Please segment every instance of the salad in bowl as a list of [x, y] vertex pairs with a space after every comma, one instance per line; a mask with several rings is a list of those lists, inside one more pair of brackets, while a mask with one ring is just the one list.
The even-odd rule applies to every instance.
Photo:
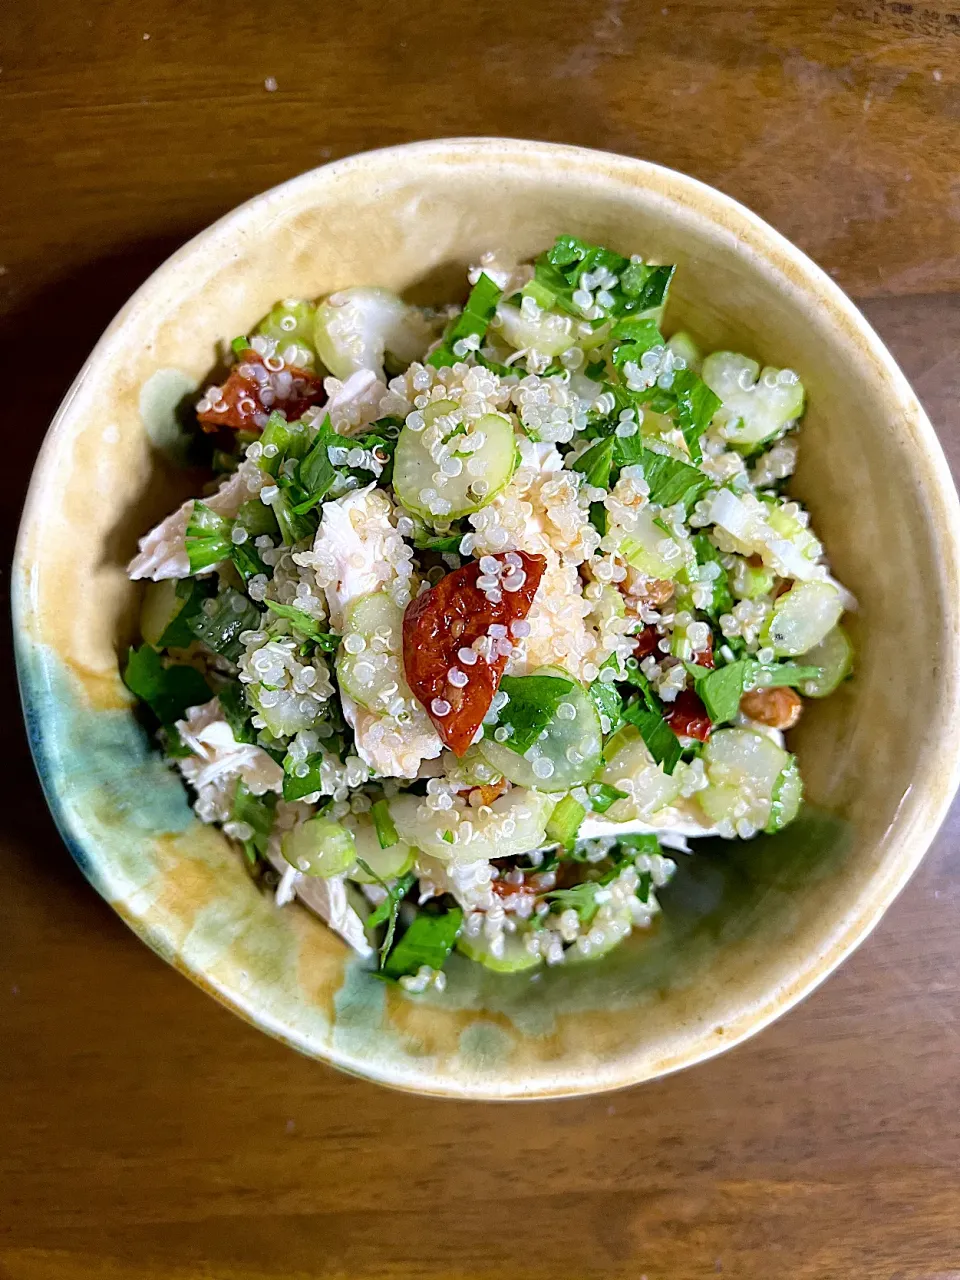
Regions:
[[441, 986], [451, 951], [499, 973], [594, 961], [656, 920], [659, 890], [702, 835], [741, 839], [786, 827], [802, 805], [802, 777], [785, 738], [809, 699], [829, 696], [850, 673], [854, 654], [842, 617], [856, 602], [832, 574], [805, 510], [787, 494], [806, 397], [800, 376], [731, 351], [703, 352], [689, 333], [671, 331], [664, 314], [675, 268], [563, 235], [529, 265], [485, 256], [470, 272], [467, 302], [447, 309], [416, 308], [379, 286], [348, 288], [321, 300], [283, 299], [251, 334], [237, 337], [219, 378], [196, 403], [197, 443], [215, 475], [206, 494], [185, 503], [143, 539], [128, 574], [147, 581], [139, 643], [126, 656], [124, 682], [143, 704], [162, 751], [181, 772], [199, 819], [220, 826], [280, 907], [299, 899], [383, 975], [413, 992]]

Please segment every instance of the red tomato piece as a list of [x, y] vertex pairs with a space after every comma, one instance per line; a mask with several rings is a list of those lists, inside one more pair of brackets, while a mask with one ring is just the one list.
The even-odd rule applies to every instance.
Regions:
[[696, 664], [709, 669], [714, 669], [715, 665], [713, 650], [713, 636], [711, 632], [708, 638], [706, 647], [693, 655], [692, 661]]
[[678, 696], [670, 708], [665, 710], [664, 717], [669, 726], [678, 737], [688, 737], [706, 743], [711, 731], [711, 721], [703, 703], [693, 690], [684, 690]]
[[[443, 742], [459, 757], [466, 752], [491, 704], [508, 659], [497, 652], [497, 640], [488, 635], [491, 625], [508, 626], [527, 617], [546, 565], [545, 557], [517, 551], [525, 578], [518, 590], [492, 589], [488, 592], [477, 584], [482, 571], [477, 560], [444, 576], [438, 584], [412, 601], [405, 611], [403, 627], [403, 654], [407, 682], [430, 716]], [[485, 637], [475, 664], [464, 663], [458, 656], [460, 649], [470, 649]], [[468, 677], [462, 688], [451, 683], [447, 676], [456, 668]], [[449, 706], [450, 711], [440, 716], [432, 709], [435, 701]], [[492, 557], [503, 565], [508, 552]]]
[[634, 651], [634, 655], [640, 663], [648, 656], [657, 654], [657, 647], [661, 637], [654, 625], [648, 625], [637, 635]]
[[322, 400], [324, 395], [322, 379], [307, 370], [287, 366], [278, 372], [268, 369], [261, 355], [249, 348], [238, 358], [221, 390], [221, 399], [216, 405], [197, 414], [204, 432], [212, 432], [221, 427], [258, 431], [262, 429], [270, 412], [280, 409], [290, 422], [297, 421], [308, 408]]

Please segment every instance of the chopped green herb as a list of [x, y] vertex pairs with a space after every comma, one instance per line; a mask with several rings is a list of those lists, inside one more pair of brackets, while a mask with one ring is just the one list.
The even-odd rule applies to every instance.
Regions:
[[237, 356], [241, 356], [247, 351], [251, 349], [249, 339], [245, 336], [238, 336], [232, 340], [231, 345], [232, 352]]
[[513, 732], [504, 744], [520, 755], [530, 748], [554, 717], [560, 702], [573, 688], [573, 682], [559, 677], [539, 676], [503, 677], [499, 689], [508, 696], [508, 701], [499, 713], [499, 724], [512, 727]]
[[676, 269], [675, 265], [657, 265], [631, 262], [621, 275], [621, 288], [628, 302], [623, 310], [641, 313], [660, 310], [665, 305], [668, 291]]
[[[607, 719], [610, 724], [609, 734], [615, 732], [622, 722], [623, 700], [613, 681], [599, 678], [589, 685], [587, 691], [601, 716]], [[609, 659], [605, 666], [612, 665], [616, 668], [616, 662]]]
[[296, 511], [286, 491], [282, 488], [272, 499], [271, 505], [284, 541], [289, 547], [314, 536], [317, 526], [317, 517]]
[[592, 783], [587, 788], [590, 805], [593, 812], [603, 814], [618, 800], [628, 798], [627, 793], [608, 784], [600, 783]]
[[453, 349], [456, 343], [468, 338], [475, 337], [482, 340], [502, 294], [501, 290], [486, 274], [482, 273], [472, 289], [463, 310], [448, 328], [439, 347], [427, 358], [427, 364], [437, 368], [452, 365], [465, 358], [456, 354]]
[[[752, 658], [742, 658], [711, 671], [690, 662], [684, 664], [694, 680], [697, 694], [703, 702], [712, 723], [716, 725], [731, 721], [736, 717], [743, 694], [746, 690], [789, 686], [800, 687], [809, 679], [817, 678], [820, 669], [787, 663], [762, 665]], [[758, 678], [761, 673], [767, 678], [762, 681]]]
[[745, 684], [755, 665], [751, 659], [742, 659], [710, 671], [691, 662], [685, 663], [688, 673], [693, 677], [697, 694], [703, 703], [714, 726], [733, 720], [738, 711]]
[[627, 663], [627, 673], [629, 680], [640, 692], [639, 699], [626, 706], [622, 713], [623, 720], [637, 727], [655, 762], [662, 765], [665, 773], [671, 776], [681, 757], [682, 748], [676, 735], [664, 719], [660, 700], [653, 692], [647, 679], [636, 667]]
[[374, 909], [366, 919], [366, 928], [373, 929], [385, 923], [387, 927], [379, 952], [379, 968], [382, 970], [393, 943], [400, 907], [405, 896], [416, 881], [415, 872], [408, 872], [390, 884], [381, 878], [364, 859], [357, 857], [357, 865], [385, 891], [386, 897]]
[[588, 485], [608, 491], [611, 486], [611, 476], [616, 438], [612, 436], [597, 441], [586, 450], [573, 464], [573, 469], [583, 474]]
[[371, 811], [380, 847], [386, 849], [395, 846], [399, 841], [399, 835], [390, 813], [389, 802], [384, 798], [373, 803]]
[[159, 639], [158, 648], [188, 648], [195, 638], [189, 622], [201, 609], [205, 600], [217, 591], [217, 575], [207, 575], [200, 578], [187, 578], [179, 580], [176, 585], [175, 594], [183, 602]]
[[265, 599], [265, 606], [273, 613], [291, 622], [294, 628], [324, 652], [335, 652], [339, 646], [341, 637], [336, 634], [323, 631], [319, 622], [308, 614], [292, 606]]
[[255, 744], [257, 740], [256, 733], [252, 725], [252, 710], [247, 701], [243, 686], [239, 680], [232, 680], [220, 689], [218, 695], [220, 707], [235, 739], [239, 743]]
[[319, 503], [337, 482], [338, 472], [329, 460], [328, 451], [330, 447], [349, 447], [344, 438], [334, 431], [328, 414], [321, 423], [307, 453], [300, 460], [297, 471], [298, 487], [304, 491], [305, 499], [297, 505], [296, 514], [301, 515]]
[[601, 880], [592, 880], [582, 882], [568, 888], [555, 890], [546, 894], [545, 898], [562, 910], [573, 909], [583, 925], [588, 926], [596, 915], [601, 904], [597, 900], [597, 894], [606, 887]]
[[176, 724], [172, 723], [168, 725], [163, 725], [161, 729], [164, 755], [170, 759], [180, 759], [189, 757], [194, 753], [183, 741]]
[[[801, 688], [806, 681], [819, 679], [823, 673], [823, 668], [816, 666], [802, 666], [789, 663], [758, 665], [758, 673], [754, 677], [754, 688], [788, 687]], [[765, 677], [759, 680], [757, 676]]]
[[671, 457], [642, 448], [638, 460], [643, 468], [645, 479], [650, 489], [649, 502], [664, 506], [671, 506], [681, 503], [687, 511], [711, 484], [711, 480], [698, 469]]
[[719, 569], [718, 575], [712, 579], [712, 601], [703, 610], [715, 624], [721, 616], [731, 611], [734, 603], [729, 588], [726, 571], [723, 565], [721, 554], [705, 533], [699, 533], [694, 536], [692, 540], [698, 564], [702, 566], [709, 563], [715, 563]]
[[137, 697], [148, 705], [162, 725], [169, 725], [182, 718], [189, 707], [201, 705], [210, 700], [211, 693], [206, 681], [195, 668], [183, 665], [165, 665], [159, 653], [152, 646], [145, 644], [138, 649], [130, 647], [123, 676], [124, 682]]
[[240, 544], [231, 544], [231, 559], [244, 581], [248, 582], [252, 577], [260, 575], [267, 575], [267, 568], [255, 548], [248, 541]]
[[617, 343], [613, 350], [612, 359], [615, 366], [620, 368], [629, 361], [639, 364], [641, 356], [647, 351], [655, 347], [664, 345], [664, 339], [653, 319], [628, 316], [618, 321], [612, 331], [612, 337]]
[[307, 796], [322, 792], [322, 777], [321, 768], [324, 757], [321, 752], [308, 757], [306, 761], [307, 773], [302, 777], [290, 772], [285, 771], [283, 782], [283, 799], [290, 801], [300, 800]]
[[388, 955], [381, 967], [385, 977], [396, 979], [408, 974], [414, 974], [424, 965], [436, 971], [442, 969], [455, 943], [463, 923], [463, 911], [458, 906], [442, 913], [421, 911], [414, 919]]
[[625, 849], [630, 851], [634, 858], [642, 854], [650, 856], [661, 854], [661, 848], [657, 836], [652, 833], [638, 833], [620, 837], [618, 841], [621, 850]]
[[277, 799], [276, 793], [268, 792], [261, 796], [257, 796], [252, 793], [242, 779], [238, 779], [234, 799], [232, 813], [232, 821], [246, 823], [252, 830], [252, 835], [243, 842], [244, 852], [251, 865], [256, 863], [257, 856], [265, 856], [274, 821]]
[[236, 524], [246, 531], [250, 540], [265, 535], [275, 538], [279, 532], [276, 519], [270, 507], [262, 502], [258, 498], [249, 500], [242, 505], [236, 519]]
[[702, 456], [700, 437], [709, 425], [714, 415], [721, 405], [721, 400], [692, 370], [684, 369], [675, 372], [671, 390], [676, 398], [676, 422], [685, 439], [692, 458], [698, 462]]
[[623, 713], [624, 720], [638, 728], [643, 739], [655, 762], [661, 764], [666, 774], [671, 776], [680, 759], [682, 750], [679, 740], [659, 711], [649, 709], [640, 702], [626, 706]]
[[459, 553], [460, 545], [464, 535], [460, 532], [456, 532], [439, 535], [431, 535], [422, 525], [416, 525], [412, 540], [414, 547], [420, 550], [430, 550], [440, 553]]

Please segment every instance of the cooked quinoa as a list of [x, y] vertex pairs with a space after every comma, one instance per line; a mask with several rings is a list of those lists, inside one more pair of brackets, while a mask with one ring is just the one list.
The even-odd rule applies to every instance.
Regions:
[[144, 538], [128, 573], [148, 580], [139, 645], [128, 656], [124, 677], [190, 791], [198, 818], [219, 826], [280, 906], [299, 900], [411, 994], [445, 986], [444, 964], [453, 951], [500, 973], [595, 959], [655, 920], [659, 893], [698, 835], [746, 839], [787, 826], [801, 808], [802, 778], [783, 740], [809, 698], [828, 696], [851, 671], [852, 647], [840, 619], [855, 602], [832, 576], [806, 511], [787, 495], [805, 397], [799, 375], [726, 350], [708, 354], [664, 318], [673, 268], [562, 236], [532, 264], [505, 263], [488, 254], [470, 272], [467, 302], [441, 311], [412, 307], [382, 288], [350, 288], [320, 301], [281, 300], [251, 336], [234, 339], [228, 366], [197, 402], [198, 440], [215, 475], [206, 496], [187, 502]]

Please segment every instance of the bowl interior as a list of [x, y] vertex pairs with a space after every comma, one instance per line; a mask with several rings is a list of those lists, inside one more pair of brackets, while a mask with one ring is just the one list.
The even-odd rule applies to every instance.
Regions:
[[[310, 1053], [384, 1082], [427, 1091], [478, 1096], [534, 1096], [615, 1087], [687, 1064], [747, 1035], [800, 997], [867, 932], [917, 863], [953, 790], [956, 768], [956, 502], [943, 459], [916, 399], [865, 322], [821, 273], [756, 218], [717, 193], [654, 165], [572, 149], [494, 140], [420, 145], [362, 156], [304, 176], [233, 213], [176, 254], [126, 306], [92, 356], [45, 443], [22, 527], [16, 582], [21, 680], [38, 762], [63, 831], [90, 879], [153, 947], [251, 1020]], [[657, 929], [594, 964], [505, 979], [454, 963], [446, 994], [412, 998], [375, 980], [322, 925], [298, 909], [279, 912], [258, 893], [222, 837], [193, 820], [179, 782], [151, 753], [118, 675], [118, 653], [134, 635], [139, 592], [122, 571], [140, 535], [199, 483], [176, 466], [176, 402], [215, 366], [219, 345], [251, 326], [279, 297], [320, 295], [351, 284], [382, 283], [423, 302], [460, 298], [465, 266], [489, 248], [527, 258], [564, 230], [679, 266], [667, 324], [689, 328], [710, 347], [729, 346], [801, 373], [809, 399], [795, 492], [808, 504], [837, 574], [859, 599], [857, 676], [832, 699], [809, 708], [795, 737], [810, 805], [790, 831], [743, 846], [710, 842], [682, 864]]]

